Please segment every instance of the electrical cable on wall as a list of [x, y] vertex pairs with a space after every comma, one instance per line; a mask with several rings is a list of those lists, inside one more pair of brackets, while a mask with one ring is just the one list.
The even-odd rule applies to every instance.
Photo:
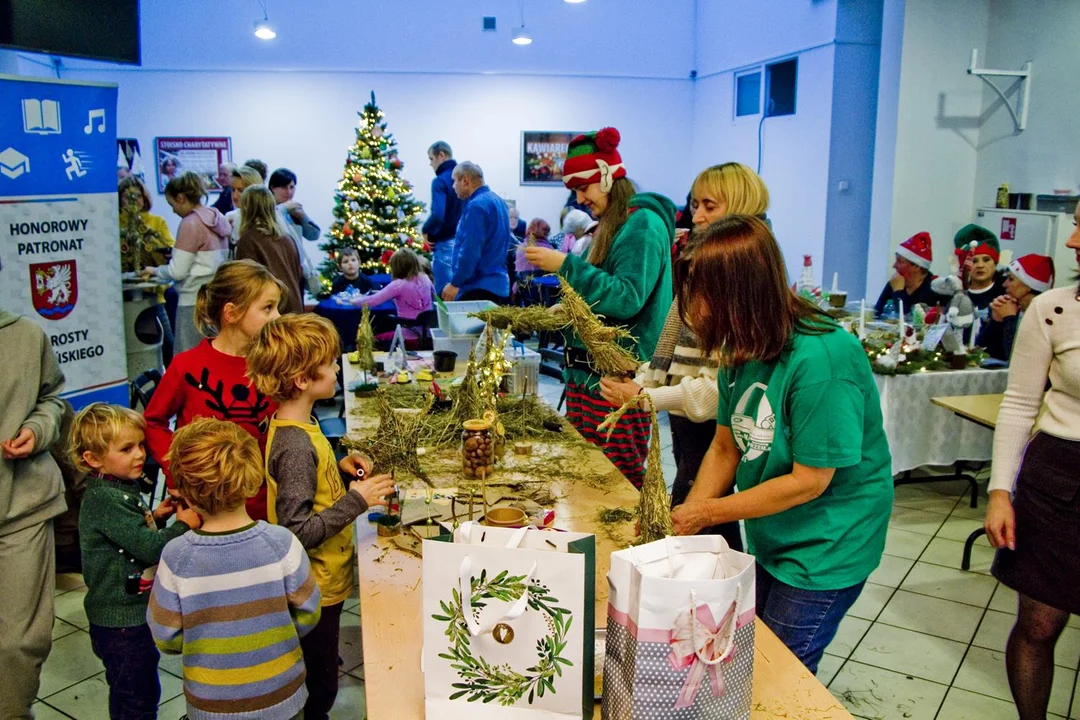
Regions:
[[763, 156], [763, 139], [762, 134], [764, 122], [767, 116], [763, 113], [760, 122], [759, 120], [758, 135], [758, 155], [756, 173], [760, 175], [762, 166]]

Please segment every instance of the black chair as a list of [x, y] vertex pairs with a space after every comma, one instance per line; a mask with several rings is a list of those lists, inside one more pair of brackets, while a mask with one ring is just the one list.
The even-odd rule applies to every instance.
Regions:
[[[130, 384], [130, 390], [129, 407], [133, 410], [138, 410], [141, 405], [143, 413], [149, 405], [152, 397], [162, 379], [162, 373], [156, 369], [150, 369], [137, 376]], [[149, 494], [152, 505], [156, 502], [157, 488], [161, 468], [148, 453], [144, 465], [144, 474], [143, 491]], [[162, 499], [165, 493], [164, 484], [162, 484]]]
[[418, 337], [416, 350], [433, 350], [433, 340], [430, 328], [437, 326], [437, 311], [433, 308], [420, 314], [414, 319], [404, 318], [394, 315], [388, 316], [387, 321], [401, 327], [412, 330]]

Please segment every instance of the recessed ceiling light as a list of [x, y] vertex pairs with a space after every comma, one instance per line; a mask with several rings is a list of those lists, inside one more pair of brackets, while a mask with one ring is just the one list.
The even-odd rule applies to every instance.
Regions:
[[585, 2], [585, 0], [563, 0], [567, 3], [573, 4], [577, 4]]

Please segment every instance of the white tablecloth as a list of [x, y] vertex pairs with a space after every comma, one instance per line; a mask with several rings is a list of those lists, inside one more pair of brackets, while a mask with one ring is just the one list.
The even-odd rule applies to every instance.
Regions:
[[1003, 393], [1007, 384], [1007, 369], [971, 369], [969, 370], [920, 373], [912, 375], [875, 376], [880, 396], [884, 425], [892, 455], [892, 469], [894, 474], [926, 465], [947, 466], [961, 460], [983, 461], [991, 459], [993, 432], [931, 403], [931, 397]]

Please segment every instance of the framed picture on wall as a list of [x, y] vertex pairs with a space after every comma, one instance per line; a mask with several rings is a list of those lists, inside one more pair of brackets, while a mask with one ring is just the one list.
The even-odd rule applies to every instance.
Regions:
[[208, 192], [213, 193], [223, 190], [217, 181], [218, 165], [232, 160], [231, 145], [231, 137], [157, 137], [154, 141], [154, 157], [157, 175], [157, 190], [163, 195], [166, 184], [173, 178], [186, 171], [197, 172], [203, 179]]
[[561, 185], [563, 164], [566, 158], [569, 141], [581, 132], [545, 131], [522, 131], [521, 185]]

